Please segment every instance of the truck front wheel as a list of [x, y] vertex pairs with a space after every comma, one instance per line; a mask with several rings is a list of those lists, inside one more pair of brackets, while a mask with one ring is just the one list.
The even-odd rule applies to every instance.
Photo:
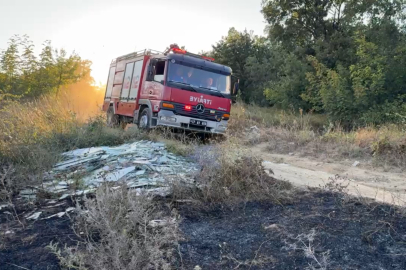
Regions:
[[149, 108], [144, 108], [141, 113], [140, 117], [139, 122], [138, 124], [140, 129], [148, 130], [150, 129], [151, 117], [150, 113]]
[[115, 114], [114, 115], [114, 111], [112, 107], [110, 107], [107, 111], [107, 121], [106, 121], [108, 126], [111, 127], [118, 127], [119, 125], [119, 116]]

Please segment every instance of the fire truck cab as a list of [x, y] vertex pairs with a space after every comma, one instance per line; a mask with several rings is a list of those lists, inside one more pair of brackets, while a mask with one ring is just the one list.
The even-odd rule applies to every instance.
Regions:
[[125, 55], [112, 60], [110, 67], [104, 101], [103, 109], [107, 114], [107, 124], [114, 127], [120, 123], [134, 123], [144, 130], [160, 126], [165, 126], [207, 133], [222, 134], [226, 131], [232, 102], [231, 97], [231, 68], [214, 62], [211, 58], [190, 53], [173, 44], [164, 53], [151, 50], [145, 50]]

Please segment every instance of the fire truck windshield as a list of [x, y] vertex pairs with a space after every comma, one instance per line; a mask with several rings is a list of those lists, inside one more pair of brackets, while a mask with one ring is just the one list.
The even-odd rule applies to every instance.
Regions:
[[225, 94], [230, 94], [230, 76], [201, 69], [187, 66], [176, 63], [169, 62], [167, 82], [176, 82], [189, 85], [193, 87], [211, 90], [217, 92]]

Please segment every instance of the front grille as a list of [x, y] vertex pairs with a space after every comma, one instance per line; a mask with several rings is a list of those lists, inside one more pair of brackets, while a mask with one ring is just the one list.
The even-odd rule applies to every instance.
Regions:
[[[201, 113], [197, 113], [196, 106], [192, 106], [192, 110], [187, 112], [184, 108], [185, 105], [181, 104], [174, 104], [175, 106], [175, 111], [174, 109], [175, 114], [196, 118], [214, 121], [219, 121], [216, 119], [221, 119], [224, 113], [224, 112], [214, 110], [205, 108], [204, 112], [200, 114]], [[215, 111], [215, 113], [211, 113], [210, 111]]]

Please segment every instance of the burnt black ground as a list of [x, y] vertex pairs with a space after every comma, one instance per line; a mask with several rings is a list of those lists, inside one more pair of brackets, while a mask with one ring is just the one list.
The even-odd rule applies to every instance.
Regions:
[[[21, 218], [25, 226], [24, 228], [17, 222], [7, 214], [3, 210], [0, 214], [0, 230], [2, 233], [6, 230], [12, 230], [14, 234], [2, 235], [0, 238], [0, 270], [15, 270], [24, 268], [32, 270], [42, 270], [47, 269], [51, 270], [60, 269], [58, 259], [46, 248], [51, 242], [71, 246], [75, 245], [78, 239], [71, 228], [71, 220], [66, 215], [60, 218], [54, 217], [46, 220], [28, 221]], [[40, 219], [65, 210], [69, 206], [65, 205], [59, 207], [42, 209], [43, 213]], [[18, 211], [19, 215], [24, 211]]]
[[[185, 239], [180, 245], [182, 260], [178, 260], [176, 269], [193, 269], [197, 264], [203, 269], [306, 269], [313, 260], [304, 257], [304, 251], [285, 248], [290, 244], [297, 242], [294, 238], [299, 234], [308, 233], [313, 229], [317, 232], [312, 245], [315, 249], [318, 259], [322, 252], [330, 251], [330, 266], [326, 269], [406, 269], [406, 217], [393, 206], [371, 203], [362, 203], [354, 199], [341, 204], [341, 196], [319, 191], [296, 193], [294, 202], [283, 206], [266, 203], [253, 202], [238, 206], [232, 210], [220, 209], [197, 211], [188, 206], [178, 206], [178, 210], [183, 218], [181, 229]], [[3, 210], [0, 213], [0, 230], [13, 229], [16, 233], [10, 236], [0, 238], [0, 270], [22, 269], [10, 264], [17, 265], [31, 270], [46, 269], [60, 269], [57, 258], [46, 247], [52, 241], [62, 245], [75, 246], [77, 239], [71, 228], [71, 223], [69, 217], [53, 218], [48, 220], [28, 221], [24, 229], [18, 227], [16, 223], [9, 220]], [[45, 216], [66, 209], [66, 205], [49, 211]], [[255, 260], [264, 262], [261, 264], [251, 263]]]
[[[290, 205], [280, 206], [267, 203], [249, 203], [231, 211], [215, 211], [204, 213], [195, 213], [186, 208], [181, 209], [180, 213], [184, 218], [181, 228], [187, 240], [180, 244], [184, 269], [193, 269], [197, 264], [203, 269], [268, 269], [304, 269], [315, 261], [305, 258], [303, 251], [286, 248], [291, 243], [298, 242], [293, 238], [302, 233], [308, 234], [314, 228], [316, 235], [312, 245], [316, 251], [316, 257], [320, 257], [322, 252], [330, 251], [330, 266], [326, 269], [406, 269], [406, 219], [391, 206], [366, 203], [353, 200], [342, 205], [339, 199], [329, 193], [320, 192], [298, 194], [296, 202]], [[251, 263], [254, 258], [266, 262], [261, 265]], [[270, 229], [264, 228], [273, 224]]]

